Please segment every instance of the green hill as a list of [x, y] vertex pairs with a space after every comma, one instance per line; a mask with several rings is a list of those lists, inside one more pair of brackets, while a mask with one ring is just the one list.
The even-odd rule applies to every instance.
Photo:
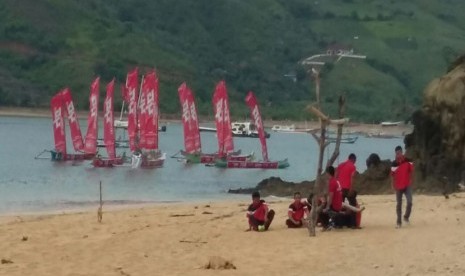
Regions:
[[313, 1], [295, 0], [258, 0], [254, 1], [214, 0], [115, 0], [111, 1], [95, 0], [2, 0], [0, 6], [0, 105], [41, 107], [47, 106], [51, 96], [64, 86], [71, 87], [78, 109], [86, 109], [90, 82], [98, 74], [106, 82], [115, 76], [120, 83], [124, 81], [126, 72], [137, 65], [143, 73], [154, 66], [160, 77], [161, 113], [176, 115], [180, 113], [176, 89], [184, 80], [193, 88], [201, 115], [212, 115], [211, 97], [216, 81], [226, 79], [231, 102], [232, 117], [243, 118], [249, 115], [243, 100], [248, 90], [254, 90], [260, 102], [266, 119], [306, 119], [312, 117], [302, 108], [314, 100], [314, 85], [300, 61], [309, 56], [325, 53], [332, 47], [339, 45], [360, 55], [366, 55], [367, 59], [327, 58], [322, 71], [322, 100], [326, 111], [335, 114], [338, 94], [345, 93], [347, 100], [347, 115], [355, 120], [368, 122], [407, 119], [412, 110], [421, 104], [422, 91], [429, 80], [445, 72], [449, 63], [464, 52], [465, 20], [461, 11], [465, 10], [465, 2], [457, 0], [408, 1], [358, 0]]

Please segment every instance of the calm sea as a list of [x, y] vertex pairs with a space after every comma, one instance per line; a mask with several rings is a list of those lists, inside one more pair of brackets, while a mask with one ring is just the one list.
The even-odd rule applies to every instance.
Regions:
[[[229, 188], [252, 187], [263, 179], [273, 176], [289, 181], [298, 182], [315, 178], [318, 149], [315, 140], [308, 134], [299, 134], [271, 133], [271, 137], [267, 140], [270, 160], [278, 160], [289, 158], [290, 168], [278, 170], [240, 169], [221, 169], [200, 164], [186, 165], [175, 158], [168, 158], [183, 148], [182, 128], [180, 124], [167, 124], [167, 131], [159, 134], [159, 146], [168, 156], [163, 168], [150, 170], [146, 169], [116, 168], [93, 168], [89, 161], [76, 163], [70, 162], [59, 163], [51, 162], [48, 154], [41, 155], [49, 159], [35, 159], [36, 154], [53, 148], [52, 122], [49, 118], [0, 117], [0, 214], [11, 214], [25, 212], [36, 212], [78, 209], [96, 205], [99, 197], [99, 182], [103, 182], [103, 197], [106, 204], [122, 204], [232, 199], [244, 196], [227, 194]], [[401, 139], [374, 139], [360, 136], [355, 144], [342, 144], [340, 157], [336, 164], [344, 161], [352, 151], [358, 158], [357, 167], [360, 172], [366, 168], [365, 161], [370, 153], [378, 153], [382, 159], [392, 159], [394, 146], [403, 144]], [[244, 153], [254, 151], [257, 159], [261, 159], [261, 154], [259, 140], [255, 138], [234, 138], [235, 147]], [[207, 153], [214, 152], [217, 148], [215, 133], [201, 133], [203, 151]], [[80, 123], [84, 136], [87, 123], [81, 119]], [[334, 148], [332, 144], [326, 152], [328, 157]], [[72, 145], [68, 141], [68, 148], [71, 152]]]

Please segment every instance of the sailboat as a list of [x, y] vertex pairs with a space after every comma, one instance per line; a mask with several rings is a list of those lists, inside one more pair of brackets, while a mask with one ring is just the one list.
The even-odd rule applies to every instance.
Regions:
[[74, 150], [77, 152], [82, 152], [84, 148], [84, 145], [78, 119], [75, 110], [70, 90], [69, 88], [65, 88], [52, 97], [51, 104], [55, 149], [51, 151], [51, 157], [52, 161], [67, 161], [90, 160], [95, 156], [95, 151], [92, 152], [92, 147], [86, 147], [86, 152], [82, 153], [72, 153], [74, 154], [67, 153], [66, 144], [66, 139], [64, 117], [65, 113], [69, 123]]
[[114, 79], [106, 86], [106, 97], [104, 103], [104, 141], [108, 156], [106, 159], [98, 155], [94, 158], [92, 163], [94, 167], [112, 167], [115, 165], [122, 165], [124, 161], [124, 157], [117, 157], [115, 149], [115, 136], [113, 124], [114, 118], [114, 110], [113, 112], [114, 104], [114, 85], [115, 81]]
[[272, 169], [285, 168], [289, 166], [288, 160], [286, 159], [279, 161], [270, 161], [268, 157], [267, 147], [265, 133], [263, 124], [259, 110], [257, 101], [252, 91], [250, 91], [246, 96], [245, 100], [250, 109], [252, 118], [257, 128], [261, 145], [263, 160], [261, 161], [240, 161], [223, 159], [219, 159], [215, 161], [215, 166], [225, 168], [251, 168]]
[[98, 122], [98, 115], [99, 95], [100, 77], [97, 77], [91, 84], [91, 89], [89, 99], [89, 111], [87, 123], [87, 130], [84, 145], [84, 152], [89, 153], [96, 153], [97, 151]]
[[[184, 134], [184, 138], [185, 150], [181, 150], [181, 153], [187, 162], [188, 163], [214, 163], [215, 159], [220, 157], [218, 153], [202, 153], [201, 148], [201, 143], [197, 113], [193, 94], [190, 88], [184, 82], [178, 89], [179, 98], [182, 109], [182, 118]], [[227, 158], [237, 160], [246, 160], [253, 155], [240, 155], [240, 151], [238, 152], [230, 152], [227, 156]], [[218, 85], [216, 92], [223, 88], [221, 86], [225, 83]], [[219, 138], [220, 139], [226, 138], [224, 136]]]
[[[158, 147], [158, 126], [159, 114], [158, 105], [159, 99], [158, 80], [155, 71], [146, 74], [142, 81], [140, 98], [138, 105], [136, 104], [138, 81], [138, 72], [136, 67], [132, 72], [128, 73], [126, 85], [127, 99], [129, 103], [128, 122], [128, 126], [129, 146], [132, 153], [132, 168], [155, 168], [163, 166], [166, 157], [166, 153], [162, 153]], [[137, 127], [139, 124], [139, 137], [137, 134]], [[139, 111], [139, 116], [136, 115]]]

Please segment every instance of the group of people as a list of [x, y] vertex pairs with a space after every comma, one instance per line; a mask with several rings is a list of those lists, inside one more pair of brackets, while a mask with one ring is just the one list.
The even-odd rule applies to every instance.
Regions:
[[[364, 209], [364, 207], [359, 207], [356, 197], [357, 193], [352, 187], [353, 178], [356, 172], [356, 155], [351, 153], [346, 161], [340, 164], [336, 169], [332, 166], [327, 167], [325, 172], [328, 179], [328, 187], [326, 195], [317, 199], [317, 211], [318, 217], [317, 222], [326, 230], [334, 228], [341, 228], [345, 226], [354, 229], [360, 229], [360, 220], [357, 218]], [[403, 154], [402, 147], [398, 146], [395, 149], [395, 159], [392, 164], [392, 187], [396, 193], [396, 211], [397, 217], [396, 228], [402, 227], [402, 199], [404, 194], [407, 200], [407, 206], [403, 218], [404, 223], [409, 223], [410, 216], [412, 208], [412, 190], [411, 186], [413, 173], [413, 164]], [[260, 198], [259, 192], [252, 193], [252, 203], [248, 206], [247, 215], [249, 227], [246, 231], [264, 231], [268, 230], [275, 215], [274, 210], [270, 209], [265, 201]], [[300, 192], [294, 192], [294, 200], [289, 206], [288, 213], [288, 217], [285, 222], [288, 228], [299, 228], [306, 225], [312, 206], [312, 196], [303, 199]]]

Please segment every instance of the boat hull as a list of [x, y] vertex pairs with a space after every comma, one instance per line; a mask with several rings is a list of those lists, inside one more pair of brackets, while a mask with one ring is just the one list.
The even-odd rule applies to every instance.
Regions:
[[[213, 153], [214, 154], [200, 153], [202, 154], [197, 153], [189, 154], [182, 151], [181, 150], [182, 156], [186, 159], [187, 163], [194, 163], [211, 164], [215, 163], [215, 161], [220, 158], [219, 157], [218, 155]], [[248, 161], [253, 159], [254, 155], [254, 153], [250, 153], [252, 154], [244, 155], [236, 154], [227, 156], [227, 160], [236, 161]]]
[[216, 167], [225, 168], [230, 168], [263, 169], [281, 169], [289, 167], [289, 164], [287, 159], [279, 161], [239, 161], [227, 160], [221, 159], [223, 160], [216, 160], [215, 165]]
[[77, 161], [90, 160], [94, 158], [95, 156], [95, 154], [88, 153], [78, 154], [79, 153], [73, 154], [63, 154], [59, 152], [53, 151], [51, 151], [51, 160], [59, 162], [60, 161]]
[[[342, 137], [341, 139], [341, 143], [350, 144], [352, 144], [356, 142], [358, 138], [358, 136], [354, 136], [356, 137]], [[328, 136], [327, 141], [331, 143], [335, 143], [337, 142], [337, 138], [335, 137], [329, 137]]]
[[111, 159], [105, 158], [94, 158], [92, 162], [93, 166], [96, 167], [112, 167], [116, 165], [123, 165], [124, 161], [123, 157], [119, 157]]
[[165, 159], [166, 159], [166, 153], [155, 154], [147, 153], [143, 153], [138, 157], [136, 157], [141, 159], [139, 160], [135, 161], [133, 157], [132, 166], [132, 168], [142, 168], [147, 169], [158, 168], [163, 167]]

